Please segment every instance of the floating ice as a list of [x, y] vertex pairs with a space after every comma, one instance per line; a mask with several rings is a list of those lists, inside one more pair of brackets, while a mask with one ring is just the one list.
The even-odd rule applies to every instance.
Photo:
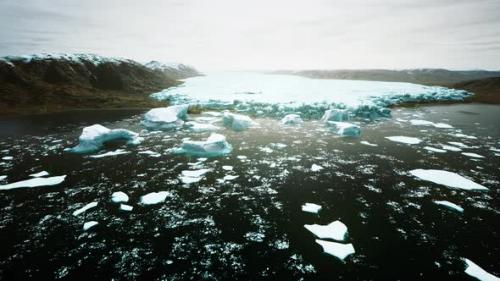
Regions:
[[302, 205], [302, 211], [317, 214], [322, 208], [322, 206], [312, 203], [304, 203], [306, 204]]
[[28, 188], [42, 186], [51, 186], [56, 185], [61, 183], [65, 180], [66, 176], [67, 175], [63, 175], [61, 176], [57, 176], [45, 178], [39, 177], [12, 183], [3, 185], [0, 185], [0, 190], [8, 190], [27, 187], [25, 188]]
[[446, 150], [436, 148], [428, 146], [425, 146], [424, 149], [425, 149], [432, 152], [441, 153], [446, 153]]
[[125, 211], [131, 211], [133, 210], [133, 206], [128, 205], [124, 204], [120, 204], [120, 210]]
[[145, 205], [152, 205], [161, 203], [165, 201], [168, 196], [171, 196], [171, 193], [167, 191], [161, 191], [159, 192], [155, 192], [149, 193], [145, 195], [141, 196], [140, 200], [140, 204]]
[[173, 153], [184, 154], [196, 156], [211, 157], [220, 156], [228, 154], [232, 151], [232, 147], [226, 140], [225, 136], [216, 133], [212, 133], [207, 139], [206, 141], [198, 141], [184, 140], [180, 148], [176, 148], [172, 150]]
[[221, 167], [223, 168], [221, 169], [228, 171], [232, 171], [233, 170], [233, 166], [225, 165]]
[[119, 192], [114, 192], [111, 197], [111, 201], [115, 203], [123, 203], [128, 202], [129, 198], [129, 196], [125, 193], [121, 191], [117, 191]]
[[286, 125], [297, 125], [303, 123], [303, 121], [299, 114], [288, 114], [281, 119], [281, 124]]
[[222, 178], [222, 182], [229, 181], [231, 181], [239, 177], [240, 176], [234, 175], [226, 175]]
[[110, 129], [98, 124], [97, 124], [84, 128], [79, 138], [79, 144], [72, 148], [66, 148], [65, 151], [77, 153], [90, 153], [99, 150], [103, 145], [105, 143], [109, 141], [122, 139], [127, 141], [127, 144], [136, 144], [141, 143], [142, 139], [137, 133], [124, 129]]
[[447, 142], [450, 144], [457, 147], [464, 148], [470, 148], [469, 146], [464, 144], [460, 142]]
[[206, 123], [200, 123], [192, 121], [190, 121], [185, 123], [185, 125], [191, 130], [196, 132], [209, 131], [220, 130], [221, 128], [216, 126], [212, 124]]
[[35, 173], [28, 175], [31, 177], [44, 177], [49, 175], [50, 174], [46, 171], [40, 171], [42, 172]]
[[412, 125], [421, 126], [433, 126], [437, 128], [450, 129], [454, 128], [451, 125], [443, 123], [436, 123], [429, 121], [417, 119], [413, 119], [409, 121]]
[[476, 158], [486, 158], [483, 156], [475, 153], [467, 152], [462, 152], [461, 154], [469, 157]]
[[490, 273], [486, 271], [470, 260], [466, 258], [463, 259], [466, 265], [465, 272], [467, 274], [479, 280], [484, 281], [499, 281], [500, 279], [499, 277], [495, 276]]
[[7, 178], [7, 175], [0, 175], [0, 181], [1, 181]]
[[328, 109], [330, 110], [326, 110], [321, 119], [321, 120], [325, 122], [330, 121], [342, 122], [343, 121], [347, 121], [351, 120], [349, 111], [346, 109]]
[[446, 150], [455, 152], [459, 152], [463, 150], [462, 149], [454, 146], [447, 145], [441, 144], [441, 147]]
[[140, 154], [149, 155], [151, 157], [160, 157], [161, 155], [162, 154], [149, 150], [146, 150], [142, 151], [137, 152]]
[[228, 112], [224, 112], [223, 119], [224, 126], [225, 126], [232, 129], [236, 131], [242, 131], [252, 127], [255, 127], [257, 124], [249, 117], [244, 115], [236, 114]]
[[142, 124], [150, 129], [164, 130], [176, 128], [182, 126], [187, 118], [188, 104], [183, 104], [181, 105], [176, 105], [167, 107], [155, 108], [148, 111], [145, 115]]
[[94, 155], [88, 156], [91, 158], [96, 158], [94, 159], [101, 158], [126, 154], [130, 153], [131, 152], [121, 149], [116, 149], [118, 150], [110, 151], [105, 153]]
[[360, 141], [361, 144], [374, 147], [379, 146], [376, 144], [374, 144], [367, 141]]
[[13, 156], [5, 156], [1, 158], [3, 159], [1, 160], [5, 160], [8, 161], [13, 160]]
[[341, 222], [337, 220], [327, 225], [320, 225], [316, 224], [310, 225], [304, 225], [304, 227], [316, 236], [321, 239], [331, 239], [340, 241], [344, 241], [346, 239], [347, 231], [347, 227]]
[[428, 181], [447, 186], [467, 190], [489, 190], [485, 187], [470, 180], [455, 173], [442, 170], [436, 170], [428, 169], [430, 170], [422, 169], [417, 169], [409, 171], [412, 175], [423, 180]]
[[213, 169], [201, 169], [197, 170], [186, 170], [182, 171], [180, 176], [179, 177], [181, 181], [185, 184], [189, 184], [193, 183], [198, 182], [203, 178], [205, 174], [211, 171]]
[[313, 164], [311, 167], [311, 171], [314, 172], [320, 171], [320, 170], [324, 169], [323, 167], [319, 165]]
[[325, 253], [333, 256], [343, 261], [346, 257], [350, 255], [355, 253], [354, 247], [351, 243], [347, 244], [344, 244], [335, 242], [327, 241], [316, 239], [316, 243], [320, 245]]
[[455, 210], [459, 212], [463, 212], [465, 210], [461, 207], [460, 206], [448, 201], [443, 201], [435, 200], [437, 201], [432, 201], [436, 204], [444, 206], [453, 210]]
[[390, 136], [385, 138], [395, 142], [403, 143], [412, 145], [417, 144], [418, 144], [423, 141], [422, 140], [418, 138], [413, 137], [399, 136]]
[[327, 124], [333, 128], [336, 132], [336, 134], [341, 135], [339, 136], [357, 137], [361, 135], [361, 130], [359, 126], [351, 123], [343, 122], [328, 121]]
[[83, 213], [92, 208], [95, 208], [98, 204], [98, 202], [92, 202], [87, 204], [81, 208], [76, 210], [72, 213], [73, 216], [77, 216]]
[[85, 222], [83, 226], [83, 230], [86, 231], [95, 226], [99, 224], [98, 223], [97, 221], [88, 221], [90, 222]]
[[468, 135], [461, 133], [453, 133], [449, 135], [457, 137], [459, 138], [472, 139], [477, 139], [477, 137], [469, 135]]

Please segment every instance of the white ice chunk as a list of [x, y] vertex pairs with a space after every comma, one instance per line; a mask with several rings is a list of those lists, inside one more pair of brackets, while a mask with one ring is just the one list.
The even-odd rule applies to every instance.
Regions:
[[343, 121], [348, 121], [351, 119], [350, 116], [349, 111], [346, 109], [328, 109], [330, 110], [326, 110], [321, 120], [325, 122], [330, 121], [342, 122]]
[[243, 115], [231, 113], [226, 111], [223, 116], [223, 120], [224, 126], [225, 126], [232, 129], [236, 131], [242, 131], [252, 127], [256, 127], [257, 123], [253, 121], [250, 117]]
[[209, 131], [220, 130], [221, 128], [216, 126], [212, 124], [206, 123], [202, 123], [191, 121], [187, 122], [184, 124], [191, 130], [197, 132]]
[[133, 210], [133, 206], [132, 206], [125, 204], [120, 204], [120, 210], [125, 211], [131, 211]]
[[422, 140], [418, 138], [413, 137], [399, 136], [390, 136], [385, 138], [395, 142], [403, 143], [412, 145], [417, 144], [418, 144], [423, 141]]
[[459, 212], [463, 212], [464, 210], [463, 208], [458, 205], [448, 201], [444, 201], [436, 200], [434, 201], [432, 201], [436, 204], [444, 206], [453, 210], [455, 210]]
[[324, 169], [323, 167], [319, 165], [313, 164], [311, 167], [311, 171], [314, 172], [320, 171], [320, 170]]
[[316, 224], [310, 225], [305, 225], [303, 226], [317, 237], [321, 239], [331, 239], [341, 241], [345, 241], [346, 237], [348, 231], [346, 225], [341, 222], [337, 220], [327, 225], [320, 225]]
[[446, 150], [436, 148], [428, 146], [425, 146], [424, 149], [425, 149], [432, 152], [441, 153], [446, 153]]
[[155, 108], [150, 110], [146, 113], [142, 122], [143, 125], [151, 129], [163, 130], [176, 128], [182, 126], [187, 118], [188, 104], [183, 104], [181, 105], [175, 105], [167, 107]]
[[460, 133], [454, 133], [449, 135], [454, 136], [459, 138], [472, 139], [477, 139], [477, 137], [473, 136]]
[[483, 156], [475, 153], [467, 152], [462, 152], [461, 154], [469, 157], [476, 158], [486, 158]]
[[8, 161], [13, 160], [13, 156], [5, 156], [1, 158], [3, 159], [1, 160], [5, 160]]
[[447, 145], [441, 144], [441, 147], [446, 150], [455, 152], [459, 152], [463, 150], [462, 149], [454, 146]]
[[152, 205], [164, 202], [168, 196], [171, 196], [171, 193], [167, 191], [162, 191], [158, 192], [155, 192], [149, 193], [145, 195], [141, 196], [140, 200], [140, 204], [145, 205]]
[[91, 158], [95, 158], [95, 159], [107, 157], [120, 155], [125, 154], [127, 154], [131, 152], [121, 149], [116, 149], [118, 150], [110, 151], [105, 153], [94, 155], [88, 156]]
[[302, 211], [317, 214], [322, 208], [323, 207], [317, 204], [311, 203], [310, 203], [306, 203], [302, 205]]
[[412, 175], [423, 180], [432, 182], [450, 187], [462, 189], [467, 190], [489, 190], [485, 187], [455, 173], [442, 170], [424, 169], [416, 169], [409, 171]]
[[417, 119], [412, 119], [414, 120], [410, 120], [410, 122], [412, 125], [421, 126], [433, 126], [437, 128], [450, 129], [451, 129], [454, 127], [450, 125], [445, 123], [436, 123], [429, 121]]
[[83, 128], [82, 133], [79, 138], [79, 144], [72, 148], [66, 148], [65, 151], [77, 153], [90, 153], [99, 150], [103, 145], [105, 143], [109, 141], [122, 139], [127, 141], [127, 144], [138, 144], [143, 140], [137, 133], [124, 129], [109, 129], [101, 125], [98, 124]]
[[211, 171], [213, 169], [201, 169], [197, 170], [186, 170], [182, 171], [180, 176], [179, 177], [181, 181], [185, 184], [189, 184], [193, 183], [198, 182], [203, 178], [205, 174]]
[[119, 192], [114, 192], [111, 197], [111, 201], [115, 203], [123, 203], [128, 202], [129, 198], [129, 196], [125, 193], [121, 191], [117, 191]]
[[335, 133], [341, 136], [356, 137], [357, 137], [361, 135], [361, 130], [359, 126], [351, 123], [343, 122], [328, 121], [326, 124], [330, 126], [337, 132]]
[[470, 148], [469, 146], [460, 142], [447, 142], [450, 144], [457, 147], [464, 148]]
[[344, 244], [335, 242], [327, 241], [316, 239], [315, 242], [320, 245], [325, 253], [333, 256], [343, 261], [346, 257], [350, 255], [355, 253], [355, 249], [351, 243], [347, 244]]
[[371, 143], [367, 141], [360, 141], [361, 144], [374, 147], [378, 146], [377, 144]]
[[46, 171], [40, 171], [42, 172], [35, 173], [28, 175], [31, 177], [44, 177], [49, 175], [50, 174]]
[[95, 208], [98, 204], [98, 202], [92, 202], [87, 204], [81, 208], [76, 210], [72, 213], [73, 216], [77, 216], [83, 213], [92, 208]]
[[466, 264], [465, 273], [481, 281], [499, 281], [500, 279], [499, 277], [495, 276], [490, 273], [486, 271], [470, 260], [466, 258], [464, 258], [464, 260]]
[[226, 140], [225, 136], [216, 133], [212, 133], [207, 139], [206, 141], [198, 141], [184, 140], [180, 148], [173, 149], [174, 153], [184, 154], [196, 156], [211, 157], [216, 156], [220, 156], [228, 154], [232, 151], [232, 147]]
[[87, 221], [89, 222], [85, 222], [83, 226], [83, 230], [86, 231], [95, 226], [99, 224], [98, 223], [97, 221]]
[[225, 165], [221, 167], [223, 168], [221, 169], [228, 171], [232, 171], [233, 170], [233, 166]]
[[0, 190], [8, 190], [27, 187], [28, 188], [42, 186], [51, 186], [56, 185], [61, 183], [65, 180], [66, 176], [67, 175], [63, 175], [61, 176], [57, 176], [45, 178], [34, 178], [17, 182], [12, 183], [3, 185], [0, 185]]
[[1, 181], [7, 178], [7, 175], [0, 175], [0, 181]]
[[161, 155], [162, 154], [149, 150], [146, 150], [142, 151], [137, 152], [140, 154], [149, 155], [151, 157], [160, 157]]
[[289, 115], [285, 115], [281, 120], [281, 124], [286, 125], [297, 125], [303, 123], [303, 121], [299, 114], [287, 114]]

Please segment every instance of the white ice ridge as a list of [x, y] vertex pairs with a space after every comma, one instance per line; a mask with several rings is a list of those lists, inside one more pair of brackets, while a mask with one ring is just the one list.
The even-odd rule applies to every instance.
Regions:
[[355, 253], [355, 249], [351, 243], [347, 244], [344, 244], [335, 242], [327, 241], [316, 239], [316, 243], [320, 245], [325, 253], [333, 256], [343, 261], [348, 256]]
[[141, 196], [140, 200], [140, 204], [145, 205], [152, 205], [161, 203], [165, 201], [167, 197], [171, 196], [172, 195], [170, 192], [166, 191], [162, 191], [158, 192], [155, 192], [149, 193], [145, 195]]
[[20, 188], [29, 188], [41, 186], [50, 186], [57, 185], [61, 183], [65, 180], [66, 176], [67, 175], [63, 175], [61, 176], [57, 176], [45, 178], [41, 177], [38, 177], [30, 179], [3, 185], [0, 185], [0, 190], [8, 190]]
[[303, 123], [303, 121], [299, 114], [286, 114], [281, 120], [281, 124], [284, 125], [297, 125]]
[[432, 126], [438, 128], [448, 129], [452, 129], [454, 127], [450, 125], [445, 123], [435, 123], [430, 121], [418, 119], [413, 119], [409, 121], [412, 125], [421, 126]]
[[79, 138], [79, 144], [72, 148], [66, 148], [65, 151], [77, 153], [89, 153], [94, 152], [102, 148], [102, 147], [106, 142], [114, 140], [126, 140], [128, 144], [138, 144], [143, 140], [137, 133], [124, 129], [110, 129], [98, 124], [97, 124], [84, 128]]
[[345, 122], [327, 121], [327, 125], [331, 127], [335, 131], [337, 135], [349, 137], [357, 137], [361, 135], [361, 128], [357, 125], [350, 123]]
[[458, 205], [448, 201], [444, 201], [436, 200], [432, 202], [436, 203], [435, 204], [444, 206], [450, 209], [455, 210], [459, 212], [463, 212], [464, 210], [463, 208]]
[[243, 115], [231, 113], [226, 111], [223, 116], [223, 120], [224, 126], [225, 126], [232, 129], [236, 131], [242, 131], [252, 127], [256, 127], [257, 123], [253, 121], [250, 117]]
[[466, 265], [465, 272], [467, 274], [481, 281], [499, 281], [500, 279], [500, 278], [486, 271], [470, 260], [466, 258], [463, 259]]
[[346, 226], [341, 222], [337, 220], [327, 225], [320, 225], [316, 224], [310, 225], [305, 225], [303, 226], [317, 237], [321, 239], [331, 239], [339, 241], [345, 241], [348, 230]]
[[304, 203], [301, 208], [303, 210], [301, 211], [317, 214], [322, 208], [322, 206], [318, 205], [319, 204], [309, 203]]
[[198, 182], [203, 178], [205, 174], [213, 170], [211, 169], [201, 169], [197, 170], [186, 170], [182, 171], [180, 176], [179, 177], [182, 182], [182, 183], [187, 184]]
[[151, 129], [159, 130], [163, 130], [176, 128], [182, 126], [187, 118], [188, 104], [181, 104], [167, 107], [155, 108], [150, 110], [144, 115], [144, 119], [142, 122], [143, 125]]
[[390, 136], [385, 138], [390, 140], [390, 141], [402, 143], [413, 145], [416, 144], [418, 144], [423, 141], [422, 140], [418, 138], [413, 137], [399, 136]]
[[86, 231], [95, 226], [99, 224], [98, 223], [97, 221], [88, 221], [90, 222], [85, 222], [83, 226], [83, 230]]
[[426, 101], [455, 100], [462, 100], [471, 95], [465, 91], [438, 87], [432, 87], [409, 83], [350, 80], [322, 79], [314, 79], [301, 77], [294, 75], [268, 74], [245, 72], [219, 72], [186, 79], [184, 83], [176, 87], [172, 87], [152, 95], [155, 99], [168, 100], [174, 104], [181, 104], [186, 103], [198, 105], [202, 108], [233, 109], [246, 114], [280, 117], [293, 113], [300, 113], [303, 118], [312, 118], [319, 119], [324, 114], [325, 110], [338, 108], [347, 110], [350, 116], [365, 118], [390, 117], [390, 111], [389, 106], [402, 103]]
[[201, 141], [183, 140], [183, 142], [179, 148], [175, 148], [171, 151], [174, 153], [205, 157], [211, 157], [220, 156], [228, 154], [232, 151], [232, 147], [226, 140], [225, 136], [216, 133], [212, 133], [205, 141]]
[[81, 208], [76, 210], [72, 213], [73, 216], [77, 216], [83, 213], [92, 208], [95, 208], [98, 204], [98, 202], [92, 202], [87, 204]]
[[409, 171], [409, 173], [414, 176], [422, 180], [433, 182], [437, 184], [444, 185], [449, 187], [462, 189], [467, 190], [488, 190], [488, 188], [482, 185], [476, 183], [462, 176], [452, 172], [442, 170], [424, 169], [417, 169]]
[[111, 197], [111, 201], [115, 203], [123, 203], [128, 202], [129, 198], [129, 196], [125, 193], [121, 191], [117, 191], [119, 192], [114, 192]]

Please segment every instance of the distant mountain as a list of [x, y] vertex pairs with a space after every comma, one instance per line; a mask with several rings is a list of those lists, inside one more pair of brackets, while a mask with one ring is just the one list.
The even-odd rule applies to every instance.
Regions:
[[177, 72], [173, 69], [168, 72], [159, 72], [132, 60], [117, 58], [111, 58], [90, 54], [42, 54], [40, 55], [0, 57], [0, 112], [4, 114], [46, 112], [74, 109], [105, 108], [147, 108], [159, 103], [149, 98], [149, 94], [182, 83], [176, 80], [186, 75], [186, 69], [180, 67]]
[[156, 71], [160, 72], [169, 77], [176, 79], [183, 79], [196, 76], [200, 76], [203, 75], [194, 68], [194, 67], [183, 64], [177, 63], [164, 63], [157, 61], [151, 61], [143, 65], [150, 69]]
[[474, 101], [486, 103], [500, 104], [500, 77], [493, 77], [491, 78], [487, 78], [468, 81], [457, 83], [452, 86], [454, 88], [466, 90], [475, 94]]

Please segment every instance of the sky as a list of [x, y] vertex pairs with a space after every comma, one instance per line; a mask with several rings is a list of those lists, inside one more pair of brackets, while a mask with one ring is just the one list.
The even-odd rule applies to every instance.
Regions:
[[188, 63], [203, 71], [216, 70], [342, 69], [388, 68], [392, 69], [425, 68], [474, 69], [500, 70], [500, 0], [265, 0], [85, 0], [0, 0], [0, 56], [42, 53], [93, 53], [106, 56], [130, 58], [142, 62], [153, 60]]

